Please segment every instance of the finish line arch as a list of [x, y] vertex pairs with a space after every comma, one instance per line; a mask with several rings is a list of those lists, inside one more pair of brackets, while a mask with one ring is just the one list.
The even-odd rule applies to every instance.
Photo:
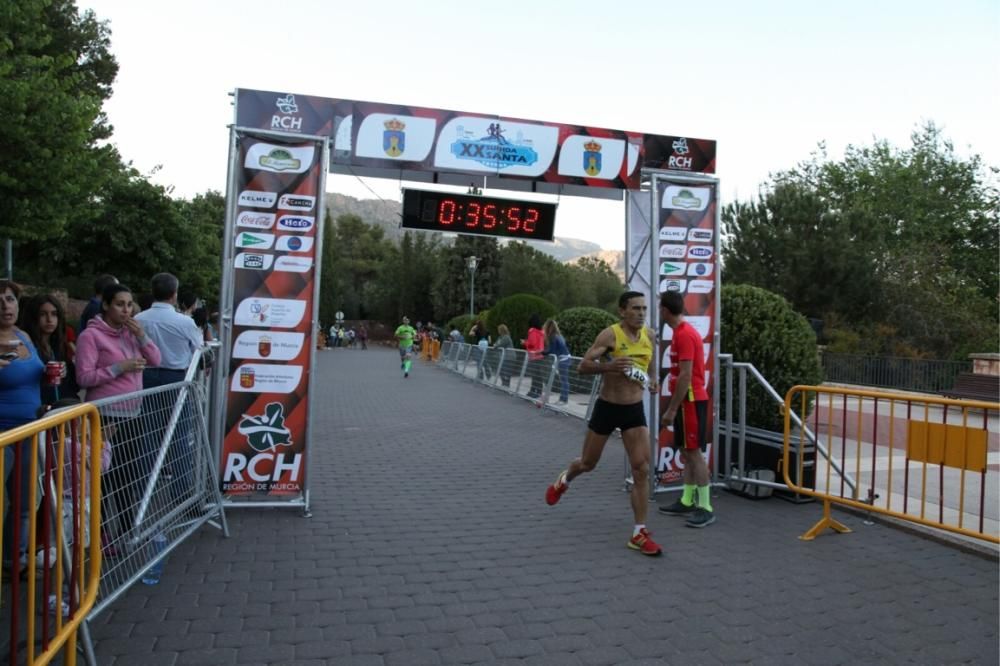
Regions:
[[[651, 304], [662, 290], [682, 290], [690, 318], [704, 338], [714, 420], [712, 440], [718, 429], [718, 387], [713, 377], [718, 364], [719, 275], [716, 268], [719, 248], [718, 180], [714, 177], [716, 141], [421, 107], [238, 89], [234, 93], [235, 118], [230, 133], [221, 299], [221, 354], [214, 378], [212, 439], [218, 448], [221, 489], [230, 506], [298, 506], [310, 512], [308, 476], [319, 281], [326, 173], [337, 173], [423, 183], [626, 201], [626, 267], [628, 287], [644, 293]], [[654, 490], [677, 481], [679, 470], [662, 452], [669, 449], [669, 432], [659, 437], [650, 435], [656, 466]], [[651, 307], [651, 326], [658, 331], [661, 375], [667, 366], [666, 341], [657, 308]], [[657, 422], [664, 395], [647, 406], [651, 424]]]

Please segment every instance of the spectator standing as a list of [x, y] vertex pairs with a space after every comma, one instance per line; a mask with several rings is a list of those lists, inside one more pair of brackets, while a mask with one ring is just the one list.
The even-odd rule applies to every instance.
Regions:
[[365, 325], [361, 324], [358, 330], [358, 338], [360, 341], [362, 351], [363, 350], [367, 350], [368, 331]]
[[567, 344], [559, 329], [557, 322], [553, 319], [548, 319], [543, 326], [543, 331], [545, 335], [546, 348], [542, 354], [555, 356], [560, 379], [560, 397], [558, 402], [563, 405], [568, 404], [569, 386], [568, 376], [571, 357]]
[[[504, 350], [509, 349], [513, 349], [513, 343], [509, 329], [505, 324], [498, 325], [498, 337], [494, 346]], [[502, 385], [509, 388], [511, 376], [511, 361], [507, 358], [508, 352], [503, 351], [501, 357], [500, 365], [498, 369]]]
[[480, 379], [489, 380], [489, 370], [485, 365], [486, 353], [489, 347], [491, 340], [487, 327], [481, 320], [476, 320], [469, 332], [470, 339], [477, 347], [476, 353], [477, 371], [477, 375]]
[[85, 330], [91, 318], [102, 313], [102, 299], [104, 291], [108, 286], [118, 283], [117, 277], [109, 274], [102, 274], [95, 279], [94, 286], [94, 295], [85, 307], [81, 315], [77, 332], [81, 333]]
[[[78, 338], [76, 370], [78, 384], [87, 389], [86, 400], [91, 401], [133, 393], [142, 389], [142, 373], [146, 366], [160, 366], [161, 355], [154, 341], [146, 335], [141, 323], [131, 317], [132, 293], [127, 286], [116, 283], [106, 287], [102, 297], [102, 314], [91, 319]], [[142, 404], [141, 397], [119, 401], [100, 409], [106, 432], [106, 440], [111, 442], [113, 463], [108, 475], [108, 488], [104, 496], [113, 500], [118, 510], [118, 534], [123, 534], [131, 528], [143, 484], [150, 471], [143, 430], [138, 422]]]
[[542, 352], [544, 348], [544, 334], [541, 328], [542, 324], [540, 317], [536, 312], [529, 316], [529, 328], [526, 339], [522, 340], [522, 345], [528, 354], [528, 370], [531, 380], [531, 387], [527, 395], [528, 399], [541, 397], [542, 385]]
[[73, 331], [66, 325], [64, 312], [61, 304], [52, 294], [43, 294], [29, 299], [21, 318], [23, 330], [29, 335], [43, 364], [56, 363], [63, 364], [61, 378], [57, 381], [46, 379], [41, 386], [41, 399], [43, 405], [51, 406], [62, 398], [72, 399], [78, 397], [79, 388], [76, 382], [73, 353], [75, 349], [67, 339], [66, 331]]
[[[5, 431], [34, 421], [41, 404], [41, 384], [44, 372], [44, 365], [27, 333], [18, 328], [20, 288], [16, 283], [0, 279], [0, 431]], [[11, 520], [4, 516], [4, 560], [13, 561], [12, 553], [18, 553], [18, 570], [25, 565], [27, 548], [31, 466], [29, 439], [5, 448], [3, 452], [5, 485], [9, 510], [6, 515], [16, 515], [13, 507], [17, 507], [19, 529], [15, 531]], [[20, 493], [15, 494], [15, 479], [20, 479]]]

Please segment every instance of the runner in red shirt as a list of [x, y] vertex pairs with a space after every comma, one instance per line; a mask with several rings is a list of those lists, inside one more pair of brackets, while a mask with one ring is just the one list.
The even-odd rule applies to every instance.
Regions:
[[705, 389], [705, 375], [703, 341], [695, 329], [684, 320], [683, 296], [677, 291], [662, 293], [660, 299], [661, 320], [669, 325], [673, 331], [670, 353], [669, 403], [661, 418], [661, 428], [673, 423], [674, 435], [674, 446], [680, 448], [683, 465], [683, 495], [671, 505], [659, 508], [659, 512], [671, 515], [688, 515], [686, 526], [701, 528], [716, 522], [710, 499], [709, 475], [705, 458], [708, 395]]

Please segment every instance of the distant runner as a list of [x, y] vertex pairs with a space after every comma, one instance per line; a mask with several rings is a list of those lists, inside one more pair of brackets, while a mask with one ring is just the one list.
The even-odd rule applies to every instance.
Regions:
[[416, 330], [410, 325], [410, 321], [407, 317], [403, 317], [402, 323], [396, 330], [394, 335], [399, 344], [399, 352], [401, 360], [401, 368], [404, 374], [404, 378], [408, 377], [411, 367], [411, 362], [414, 335], [416, 335]]

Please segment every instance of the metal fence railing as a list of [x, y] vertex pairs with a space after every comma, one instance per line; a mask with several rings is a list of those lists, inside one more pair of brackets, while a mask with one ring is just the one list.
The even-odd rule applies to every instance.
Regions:
[[940, 393], [952, 387], [958, 374], [972, 370], [972, 361], [958, 361], [871, 356], [823, 351], [821, 357], [825, 381], [830, 382], [891, 389], [932, 393]]

